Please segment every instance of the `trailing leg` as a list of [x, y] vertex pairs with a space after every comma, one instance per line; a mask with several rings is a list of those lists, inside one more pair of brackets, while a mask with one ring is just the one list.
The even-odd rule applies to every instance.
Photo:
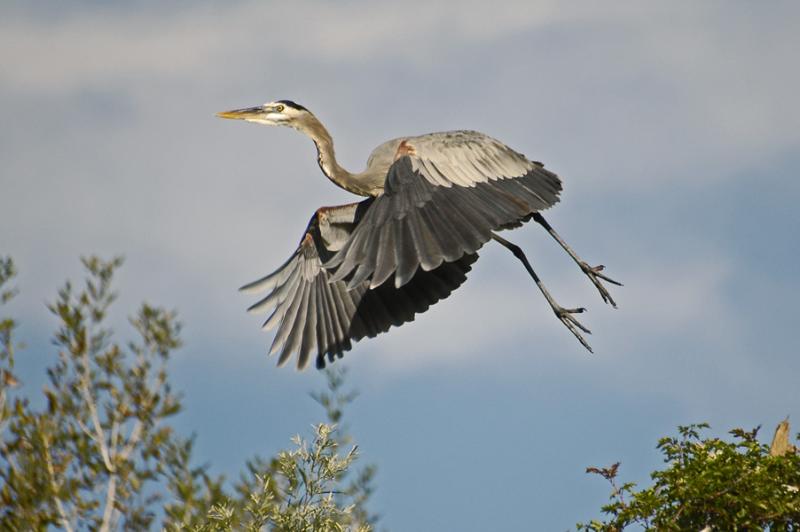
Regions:
[[589, 278], [599, 291], [603, 301], [610, 304], [615, 308], [618, 307], [608, 291], [602, 284], [600, 279], [618, 286], [622, 286], [622, 284], [600, 273], [606, 268], [602, 265], [592, 267], [580, 258], [543, 217], [539, 212], [533, 214], [533, 219], [548, 231], [548, 232], [572, 258]]
[[552, 297], [533, 269], [524, 253], [520, 247], [504, 239], [496, 234], [492, 233], [492, 238], [499, 243], [511, 251], [522, 263], [550, 305], [556, 316], [570, 331], [589, 352], [593, 352], [590, 346], [580, 333], [580, 331], [591, 335], [591, 331], [581, 324], [572, 314], [584, 313], [586, 309], [581, 307], [569, 309], [561, 307]]

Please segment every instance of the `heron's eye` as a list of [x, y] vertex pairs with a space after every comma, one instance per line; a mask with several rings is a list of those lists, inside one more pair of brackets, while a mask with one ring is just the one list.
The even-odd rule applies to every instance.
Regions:
[[279, 105], [275, 108], [277, 112], [283, 112], [285, 108], [285, 106], [283, 105]]

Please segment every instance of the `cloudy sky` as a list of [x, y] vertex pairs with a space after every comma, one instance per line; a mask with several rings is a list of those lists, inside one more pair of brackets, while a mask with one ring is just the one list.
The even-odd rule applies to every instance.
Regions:
[[212, 471], [235, 476], [247, 456], [274, 452], [321, 417], [307, 393], [325, 380], [317, 372], [279, 368], [265, 354], [270, 338], [244, 310], [252, 301], [235, 288], [274, 269], [290, 254], [315, 207], [352, 200], [319, 174], [312, 143], [295, 132], [215, 119], [217, 111], [289, 97], [312, 109], [331, 129], [342, 166], [360, 171], [372, 147], [391, 137], [460, 128], [484, 130], [560, 174], [566, 183], [562, 203], [548, 215], [551, 222], [587, 261], [602, 264], [626, 286], [613, 290], [620, 309], [612, 310], [546, 233], [531, 225], [512, 233], [560, 303], [590, 308], [581, 320], [593, 330], [591, 356], [558, 323], [516, 259], [497, 245], [486, 246], [465, 287], [408, 326], [359, 345], [342, 361], [361, 396], [348, 414], [365, 459], [380, 466], [373, 506], [391, 530], [565, 529], [597, 515], [609, 492], [600, 479], [584, 475], [584, 467], [621, 460], [624, 478], [643, 482], [660, 463], [654, 443], [677, 425], [708, 420], [719, 434], [736, 426], [774, 425], [788, 413], [800, 420], [797, 318], [799, 243], [800, 83], [797, 3], [703, 2], [325, 2], [130, 2], [114, 6], [89, 0], [70, 4], [4, 1], [0, 14], [0, 251], [17, 259], [21, 294], [10, 309], [23, 321], [19, 338], [27, 343], [19, 373], [34, 394], [53, 355], [47, 339], [55, 324], [44, 307], [64, 280], [80, 276], [79, 255], [126, 255], [115, 322], [122, 338], [130, 334], [124, 319], [141, 300], [180, 310], [187, 343], [172, 362], [174, 384], [185, 393], [186, 410], [176, 424], [197, 434], [197, 460], [213, 464]]

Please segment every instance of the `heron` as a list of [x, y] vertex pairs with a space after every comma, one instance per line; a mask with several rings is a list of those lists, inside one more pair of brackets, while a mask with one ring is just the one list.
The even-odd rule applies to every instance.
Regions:
[[604, 274], [604, 266], [588, 266], [543, 217], [542, 212], [556, 204], [563, 186], [559, 176], [486, 134], [467, 130], [440, 132], [392, 139], [373, 149], [363, 172], [350, 173], [337, 162], [332, 137], [320, 120], [307, 108], [290, 100], [278, 100], [261, 105], [216, 113], [218, 117], [271, 126], [288, 126], [308, 136], [316, 146], [318, 166], [333, 184], [366, 199], [348, 204], [318, 208], [312, 215], [294, 253], [277, 270], [239, 289], [247, 293], [267, 293], [247, 310], [256, 313], [273, 311], [262, 327], [266, 330], [277, 328], [269, 353], [278, 355], [278, 366], [284, 365], [297, 352], [297, 369], [305, 369], [314, 354], [319, 369], [351, 350], [353, 343], [367, 337], [371, 338], [410, 321], [462, 285], [482, 246], [492, 240], [508, 249], [519, 259], [558, 319], [590, 353], [592, 349], [583, 335], [592, 333], [574, 315], [585, 312], [585, 307], [567, 308], [558, 304], [539, 277], [521, 248], [496, 232], [517, 227], [531, 220], [545, 228], [596, 287], [605, 302], [616, 308], [616, 304], [603, 282], [622, 286]]

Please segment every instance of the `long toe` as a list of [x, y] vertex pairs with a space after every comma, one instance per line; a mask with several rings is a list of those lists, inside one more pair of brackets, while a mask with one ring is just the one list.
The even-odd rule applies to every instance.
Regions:
[[608, 277], [601, 272], [606, 268], [602, 265], [591, 267], [586, 262], [581, 262], [580, 265], [583, 272], [587, 275], [598, 290], [604, 302], [612, 305], [612, 307], [617, 308], [617, 305], [606, 288], [601, 282], [602, 279], [607, 282], [618, 286], [622, 286], [622, 284]]
[[587, 350], [591, 353], [593, 353], [592, 349], [581, 333], [581, 331], [587, 334], [591, 334], [591, 331], [577, 320], [573, 314], [583, 313], [587, 310], [581, 307], [570, 309], [566, 309], [560, 306], [553, 309], [558, 318]]

